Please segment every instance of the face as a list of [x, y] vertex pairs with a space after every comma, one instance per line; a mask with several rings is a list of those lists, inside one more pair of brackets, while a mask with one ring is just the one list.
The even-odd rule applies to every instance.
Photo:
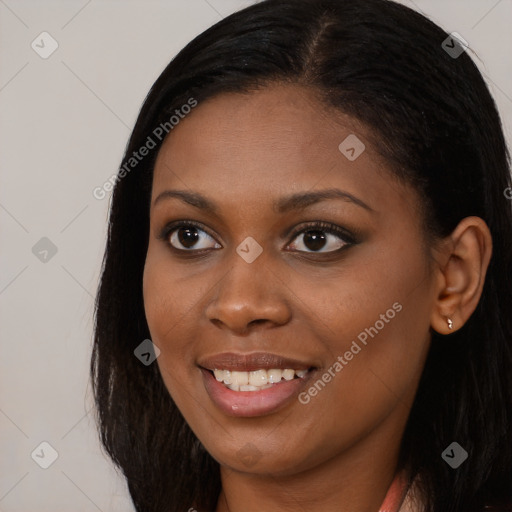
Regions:
[[150, 217], [150, 236], [144, 273], [144, 304], [151, 337], [161, 351], [157, 363], [168, 391], [197, 437], [222, 467], [258, 474], [289, 475], [318, 466], [376, 437], [395, 447], [399, 442], [429, 346], [429, 319], [435, 297], [416, 192], [397, 181], [369, 141], [369, 132], [352, 118], [325, 108], [310, 92], [297, 86], [274, 85], [250, 94], [223, 94], [198, 105], [171, 133], [162, 146], [155, 166]]

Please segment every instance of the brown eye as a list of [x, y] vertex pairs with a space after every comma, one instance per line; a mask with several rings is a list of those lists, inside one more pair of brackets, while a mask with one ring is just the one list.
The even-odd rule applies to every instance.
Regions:
[[187, 228], [181, 227], [176, 231], [178, 241], [186, 248], [192, 248], [194, 244], [198, 242], [199, 236], [196, 228]]
[[169, 232], [169, 241], [170, 245], [179, 250], [198, 250], [212, 248], [220, 248], [221, 246], [209, 235], [204, 231], [196, 226], [186, 225], [182, 225], [174, 228], [173, 230]]
[[305, 246], [309, 249], [313, 251], [318, 251], [323, 248], [326, 243], [327, 236], [321, 231], [306, 231], [304, 235], [303, 241]]
[[300, 232], [295, 238], [299, 242], [293, 242], [290, 246], [294, 249], [303, 252], [322, 252], [322, 253], [335, 251], [346, 245], [350, 245], [350, 242], [345, 240], [341, 235], [332, 230], [332, 232], [326, 228], [319, 229], [317, 228], [313, 229], [309, 228]]

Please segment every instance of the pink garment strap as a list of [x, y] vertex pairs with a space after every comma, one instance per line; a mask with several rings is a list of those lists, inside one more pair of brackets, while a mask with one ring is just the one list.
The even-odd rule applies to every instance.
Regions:
[[385, 498], [378, 512], [398, 512], [403, 502], [408, 489], [408, 484], [407, 479], [403, 473], [398, 473], [395, 477], [392, 483], [389, 488]]

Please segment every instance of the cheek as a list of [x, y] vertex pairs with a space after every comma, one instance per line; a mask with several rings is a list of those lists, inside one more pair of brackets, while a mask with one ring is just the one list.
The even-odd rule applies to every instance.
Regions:
[[354, 252], [339, 271], [328, 276], [301, 276], [301, 281], [297, 280], [293, 290], [305, 307], [300, 306], [304, 313], [309, 316], [307, 323], [311, 326], [317, 325], [317, 338], [328, 344], [339, 353], [350, 348], [350, 341], [359, 338], [363, 342], [372, 338], [372, 334], [380, 337], [387, 333], [397, 337], [397, 345], [404, 337], [393, 331], [397, 326], [410, 324], [406, 330], [419, 334], [428, 331], [429, 316], [428, 311], [431, 306], [431, 293], [428, 276], [426, 272], [426, 258], [419, 248], [405, 252], [401, 246], [386, 242], [369, 251], [366, 248], [359, 253]]
[[163, 377], [166, 382], [173, 376], [179, 376], [187, 367], [182, 363], [189, 358], [190, 344], [185, 342], [186, 337], [183, 332], [184, 326], [188, 320], [187, 315], [195, 298], [188, 287], [177, 285], [176, 270], [166, 262], [165, 256], [159, 255], [157, 251], [152, 252], [150, 247], [144, 268], [143, 281], [143, 295], [146, 318], [153, 343], [160, 349], [161, 353], [157, 360]]
[[170, 394], [180, 409], [187, 409], [187, 403], [191, 400], [189, 393], [195, 394], [196, 390], [192, 389], [189, 383], [198, 381], [198, 370], [195, 364], [195, 345], [199, 320], [197, 316], [198, 308], [202, 307], [208, 286], [205, 278], [197, 279], [189, 275], [184, 275], [179, 266], [170, 264], [168, 254], [163, 250], [150, 244], [143, 275], [143, 293], [145, 313], [152, 341], [161, 351], [157, 361], [163, 380]]
[[320, 383], [325, 400], [315, 399], [319, 407], [329, 403], [338, 404], [340, 410], [353, 410], [364, 415], [373, 415], [378, 409], [382, 412], [400, 397], [410, 392], [421, 374], [429, 343], [429, 328], [432, 293], [430, 280], [426, 272], [426, 259], [419, 249], [406, 253], [398, 244], [394, 250], [382, 251], [377, 255], [371, 257], [372, 264], [344, 269], [343, 273], [320, 286], [318, 280], [315, 287], [309, 287], [308, 303], [309, 307], [307, 324], [316, 326], [315, 338], [320, 339], [327, 358], [326, 370], [330, 370], [336, 377], [325, 376], [329, 382], [324, 389]]
[[358, 409], [365, 408], [371, 409], [370, 402], [377, 397], [381, 397], [375, 402], [385, 404], [388, 399], [392, 400], [410, 391], [421, 372], [429, 343], [428, 326], [422, 318], [420, 310], [412, 311], [410, 302], [406, 305], [396, 300], [387, 308], [378, 309], [375, 315], [371, 315], [364, 319], [358, 318], [354, 320], [355, 329], [340, 341], [331, 343], [331, 352], [341, 366], [336, 366], [341, 379], [335, 379], [343, 392], [343, 397]]
[[[190, 316], [201, 299], [201, 293], [205, 292], [199, 287], [191, 285], [191, 279], [183, 274], [179, 265], [172, 265], [166, 250], [150, 243], [143, 274], [143, 294], [146, 317], [154, 342], [162, 344], [164, 348], [178, 348], [183, 336], [178, 335], [190, 321]], [[172, 346], [167, 347], [171, 337], [173, 341]]]
[[143, 277], [143, 292], [144, 306], [146, 317], [153, 342], [160, 346], [164, 340], [164, 333], [172, 324], [172, 319], [169, 317], [180, 316], [179, 303], [176, 299], [176, 294], [171, 292], [173, 286], [170, 286], [170, 277], [165, 271], [165, 266], [155, 258], [151, 256], [151, 251], [146, 260]]

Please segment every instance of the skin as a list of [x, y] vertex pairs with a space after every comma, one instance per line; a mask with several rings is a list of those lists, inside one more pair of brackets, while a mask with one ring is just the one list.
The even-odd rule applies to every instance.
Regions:
[[[193, 431], [221, 467], [222, 489], [216, 512], [248, 512], [264, 510], [298, 511], [377, 512], [394, 476], [400, 442], [430, 344], [431, 328], [445, 335], [461, 327], [478, 304], [491, 252], [491, 236], [483, 220], [473, 217], [463, 220], [449, 238], [427, 243], [418, 209], [419, 197], [411, 187], [397, 181], [370, 142], [370, 132], [356, 120], [324, 107], [310, 90], [290, 85], [273, 85], [249, 94], [222, 94], [197, 106], [171, 133], [162, 146], [155, 166], [150, 217], [150, 235], [144, 274], [144, 303], [152, 340], [162, 351], [157, 361], [166, 387]], [[206, 394], [197, 359], [222, 352], [270, 352], [315, 364], [320, 376], [350, 348], [352, 341], [398, 301], [403, 308], [307, 405], [294, 400], [276, 412], [252, 419], [224, 415]], [[181, 255], [158, 236], [169, 221], [190, 220], [201, 223], [206, 231], [198, 231], [200, 247], [210, 248], [200, 256]], [[356, 234], [357, 242], [339, 253], [329, 252], [348, 242], [325, 230], [327, 244], [316, 252], [306, 245], [304, 234], [286, 235], [287, 231], [311, 221], [328, 221]], [[272, 208], [272, 202], [288, 194], [337, 188], [350, 193], [371, 209], [343, 199], [328, 199], [282, 214]], [[217, 204], [218, 214], [214, 216], [175, 197], [154, 201], [163, 191], [172, 189], [198, 192]], [[356, 134], [367, 148], [355, 161], [349, 161], [337, 147], [349, 134]], [[234, 249], [250, 235], [264, 250], [256, 260], [248, 264]], [[254, 457], [251, 465], [240, 455], [248, 450]], [[454, 329], [449, 331], [446, 318], [453, 319]]]

